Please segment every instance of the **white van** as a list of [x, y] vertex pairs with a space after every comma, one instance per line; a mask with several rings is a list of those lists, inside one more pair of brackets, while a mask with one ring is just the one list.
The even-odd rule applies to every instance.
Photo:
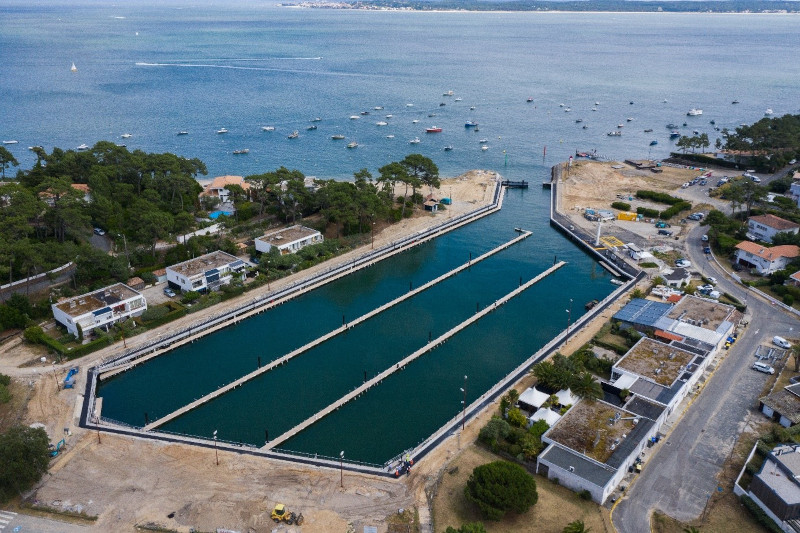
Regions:
[[775, 371], [773, 367], [764, 363], [758, 362], [754, 362], [751, 368], [757, 371], [769, 374], [774, 374]]
[[793, 346], [787, 340], [782, 337], [778, 336], [774, 336], [772, 341], [774, 344], [782, 348], [787, 349], [789, 349]]

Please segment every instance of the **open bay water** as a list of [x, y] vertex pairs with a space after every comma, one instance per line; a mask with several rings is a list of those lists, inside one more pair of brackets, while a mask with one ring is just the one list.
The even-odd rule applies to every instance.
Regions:
[[[34, 163], [30, 145], [68, 149], [106, 139], [150, 152], [171, 152], [206, 162], [210, 175], [262, 173], [282, 165], [316, 177], [345, 179], [361, 168], [372, 170], [415, 151], [432, 158], [446, 177], [477, 167], [499, 171], [505, 178], [538, 182], [549, 177], [549, 166], [582, 149], [613, 157], [664, 157], [672, 147], [665, 124], [675, 122], [717, 138], [710, 121], [728, 129], [760, 119], [768, 107], [778, 114], [797, 112], [800, 44], [796, 39], [797, 15], [755, 15], [586, 13], [429, 13], [291, 9], [250, 3], [205, 4], [136, 2], [117, 6], [52, 2], [33, 6], [12, 0], [0, 6], [0, 52], [5, 70], [0, 80], [0, 139], [20, 141], [7, 147], [26, 169]], [[136, 425], [157, 418], [255, 368], [260, 355], [263, 364], [340, 325], [342, 315], [353, 318], [433, 278], [515, 236], [513, 226], [534, 230], [534, 236], [339, 338], [166, 425], [167, 430], [210, 437], [216, 428], [221, 439], [262, 444], [265, 428], [273, 437], [354, 387], [427, 342], [473, 313], [476, 301], [484, 306], [549, 267], [556, 255], [568, 265], [359, 398], [284, 444], [287, 449], [381, 462], [421, 440], [461, 410], [463, 375], [467, 374], [469, 403], [565, 327], [570, 297], [574, 322], [587, 300], [605, 297], [613, 288], [605, 270], [547, 225], [547, 191], [509, 191], [502, 211], [120, 375], [100, 387], [106, 416]], [[479, 133], [463, 127], [467, 119], [480, 123]], [[689, 108], [703, 108], [702, 117], [686, 117]], [[445, 131], [426, 135], [423, 128], [436, 125]], [[623, 123], [623, 137], [607, 136]], [[481, 152], [478, 140], [485, 138], [490, 149]], [[353, 139], [360, 145], [352, 151], [344, 146]], [[293, 129], [300, 131], [299, 139], [286, 139]], [[317, 131], [305, 130], [317, 116]], [[230, 152], [250, 148], [244, 157]], [[340, 132], [347, 141], [329, 139]]]

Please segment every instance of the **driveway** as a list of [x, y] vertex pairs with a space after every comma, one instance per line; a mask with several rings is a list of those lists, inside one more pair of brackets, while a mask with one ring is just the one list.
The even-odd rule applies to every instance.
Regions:
[[[716, 477], [731, 453], [735, 442], [750, 416], [761, 416], [756, 412], [757, 401], [767, 379], [766, 375], [750, 369], [756, 347], [762, 343], [769, 343], [774, 335], [790, 336], [800, 328], [800, 320], [753, 296], [746, 300], [746, 291], [723, 274], [702, 252], [700, 237], [706, 230], [701, 226], [691, 229], [687, 244], [687, 254], [696, 269], [719, 280], [718, 286], [723, 290], [748, 303], [749, 324], [722, 362], [718, 364], [706, 386], [680, 419], [674, 422], [674, 426], [667, 438], [660, 443], [639, 477], [613, 512], [614, 523], [620, 533], [650, 533], [650, 512], [655, 509], [683, 522], [689, 522], [698, 518], [702, 513], [708, 497], [717, 489]], [[724, 485], [723, 490], [730, 491], [732, 487]]]

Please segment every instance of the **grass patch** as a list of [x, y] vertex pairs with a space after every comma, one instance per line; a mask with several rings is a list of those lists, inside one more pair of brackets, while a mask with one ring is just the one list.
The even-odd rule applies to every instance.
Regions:
[[417, 509], [404, 509], [402, 513], [399, 512], [393, 513], [386, 518], [387, 528], [387, 533], [420, 533], [420, 528], [419, 515]]
[[513, 532], [518, 533], [560, 532], [569, 523], [574, 520], [583, 520], [588, 528], [596, 532], [612, 531], [608, 511], [592, 502], [581, 499], [578, 494], [551, 482], [540, 476], [535, 476], [539, 501], [525, 513], [520, 515], [509, 513], [502, 521], [494, 522], [483, 519], [476, 507], [464, 498], [464, 485], [475, 467], [499, 459], [496, 455], [487, 450], [475, 445], [470, 445], [450, 462], [443, 470], [432, 497], [432, 509], [435, 531], [442, 532], [449, 526], [456, 528], [467, 522], [482, 522], [489, 533]]
[[0, 432], [4, 432], [14, 425], [22, 422], [31, 389], [28, 385], [12, 379], [6, 387], [10, 397], [9, 401], [5, 403], [0, 403]]

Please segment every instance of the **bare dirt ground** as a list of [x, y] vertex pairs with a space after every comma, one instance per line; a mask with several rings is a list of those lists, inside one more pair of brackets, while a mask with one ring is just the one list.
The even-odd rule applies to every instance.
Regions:
[[[386, 532], [386, 517], [395, 514], [399, 508], [416, 509], [423, 524], [430, 523], [425, 488], [461, 441], [460, 436], [436, 450], [400, 481], [348, 473], [344, 473], [344, 488], [340, 488], [340, 473], [333, 469], [323, 469], [220, 451], [220, 466], [216, 466], [214, 450], [90, 432], [76, 427], [85, 371], [74, 389], [58, 390], [69, 367], [77, 364], [84, 370], [98, 360], [123, 350], [120, 343], [69, 364], [57, 365], [48, 357], [44, 364], [38, 360], [45, 354], [40, 348], [27, 346], [18, 336], [0, 345], [0, 372], [14, 376], [16, 400], [24, 394], [28, 402], [23, 415], [13, 415], [25, 423], [42, 423], [54, 443], [66, 436], [67, 447], [54, 459], [50, 470], [30, 498], [56, 510], [83, 511], [99, 520], [88, 528], [94, 531], [133, 531], [136, 525], [153, 524], [172, 530], [187, 531], [191, 528], [207, 531], [220, 527], [249, 532], [294, 531], [322, 532], [347, 531], [349, 523], [354, 526], [373, 525]], [[454, 202], [445, 210], [435, 214], [423, 212], [374, 234], [375, 248], [490, 203], [498, 174], [477, 169], [459, 177], [443, 180], [436, 197], [450, 196]], [[164, 327], [176, 330], [254, 298], [253, 291], [240, 298], [197, 312]], [[273, 524], [269, 515], [275, 503], [283, 503], [296, 512], [302, 512], [306, 519], [302, 527]], [[326, 263], [271, 284], [273, 290], [332, 266]], [[345, 263], [372, 249], [370, 243], [332, 261]], [[162, 332], [154, 330], [126, 341], [131, 348]], [[464, 442], [473, 441], [482, 423], [468, 425]]]

